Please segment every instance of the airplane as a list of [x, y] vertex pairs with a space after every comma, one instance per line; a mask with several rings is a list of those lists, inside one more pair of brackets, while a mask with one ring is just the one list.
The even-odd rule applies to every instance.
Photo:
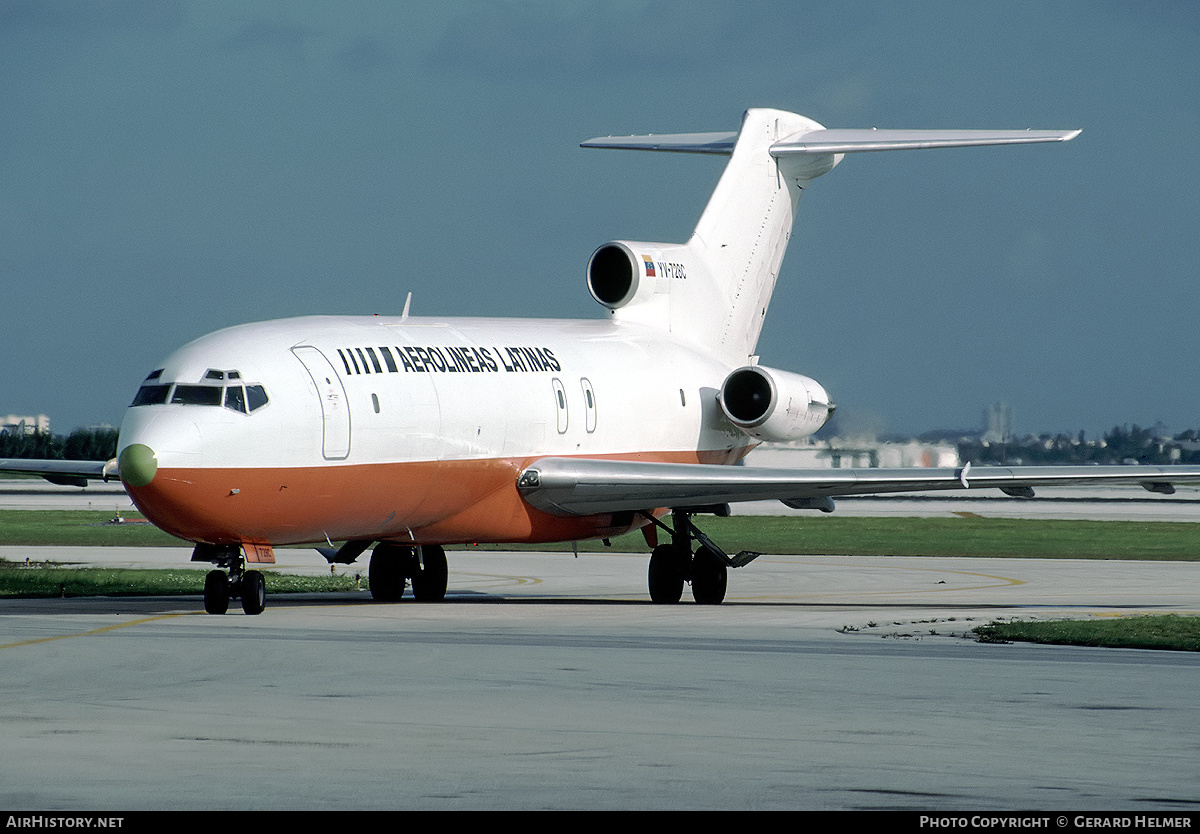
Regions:
[[587, 288], [606, 313], [596, 320], [428, 318], [401, 316], [310, 316], [238, 325], [195, 339], [160, 361], [143, 381], [121, 423], [116, 459], [105, 462], [0, 460], [0, 470], [32, 472], [61, 484], [119, 477], [137, 508], [160, 529], [194, 543], [192, 561], [213, 562], [203, 591], [206, 611], [223, 615], [234, 598], [252, 616], [265, 610], [265, 580], [251, 565], [274, 562], [274, 545], [316, 543], [330, 562], [351, 564], [370, 547], [369, 588], [375, 601], [398, 601], [409, 585], [417, 601], [443, 600], [449, 579], [445, 544], [557, 542], [611, 537], [640, 528], [650, 551], [647, 589], [654, 604], [677, 604], [687, 583], [699, 604], [720, 604], [726, 596], [728, 569], [746, 566], [758, 553], [727, 554], [694, 524], [696, 514], [728, 515], [730, 503], [775, 498], [790, 507], [832, 512], [836, 497], [909, 491], [996, 488], [1013, 497], [1030, 497], [1039, 485], [1137, 483], [1154, 492], [1171, 493], [1176, 482], [1200, 479], [1200, 468], [1181, 466], [906, 468], [776, 470], [737, 465], [758, 443], [806, 438], [827, 422], [836, 407], [823, 386], [805, 375], [760, 364], [756, 346], [803, 192], [852, 153], [1070, 141], [1080, 130], [936, 130], [828, 129], [801, 114], [751, 108], [738, 131], [596, 138], [581, 147], [724, 155], [730, 159], [688, 242], [680, 244], [616, 240], [598, 247], [586, 265]]

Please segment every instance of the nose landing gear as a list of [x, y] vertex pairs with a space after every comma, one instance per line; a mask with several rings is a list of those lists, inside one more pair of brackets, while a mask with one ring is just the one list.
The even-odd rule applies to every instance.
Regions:
[[265, 608], [265, 579], [259, 570], [245, 570], [245, 563], [240, 545], [221, 545], [197, 544], [193, 552], [192, 561], [209, 561], [227, 570], [215, 569], [206, 574], [204, 589], [204, 607], [208, 614], [226, 614], [231, 599], [240, 599], [243, 612], [248, 615], [259, 615]]

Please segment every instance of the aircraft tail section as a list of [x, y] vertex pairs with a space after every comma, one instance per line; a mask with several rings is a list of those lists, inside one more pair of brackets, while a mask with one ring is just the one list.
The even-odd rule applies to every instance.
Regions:
[[730, 160], [689, 241], [685, 245], [616, 240], [597, 249], [588, 265], [588, 285], [594, 297], [611, 310], [615, 318], [655, 325], [697, 343], [731, 364], [743, 364], [753, 354], [789, 240], [800, 195], [810, 182], [839, 164], [845, 153], [872, 151], [1063, 141], [1073, 138], [1080, 131], [999, 131], [829, 130], [805, 116], [778, 110], [750, 109], [738, 133], [699, 133], [597, 138], [582, 144], [589, 147], [729, 155]]
[[770, 155], [770, 149], [777, 141], [798, 133], [822, 129], [819, 124], [802, 116], [773, 110], [751, 110], [747, 112], [733, 154], [687, 245], [709, 265], [707, 286], [686, 287], [680, 304], [673, 311], [672, 331], [707, 345], [729, 361], [743, 364], [754, 351], [792, 230], [795, 213], [803, 190], [811, 179], [832, 169], [841, 159], [832, 155], [778, 159]]

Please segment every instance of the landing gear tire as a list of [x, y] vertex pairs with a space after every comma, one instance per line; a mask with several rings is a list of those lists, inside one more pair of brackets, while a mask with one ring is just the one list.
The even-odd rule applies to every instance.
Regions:
[[230, 592], [228, 575], [222, 570], [212, 570], [205, 576], [204, 593], [204, 606], [207, 613], [221, 616], [227, 612], [230, 600]]
[[414, 598], [421, 602], [439, 602], [444, 600], [448, 582], [448, 566], [444, 550], [440, 545], [427, 545], [419, 548], [415, 554], [411, 580]]
[[706, 546], [702, 546], [696, 551], [692, 564], [692, 593], [696, 604], [717, 605], [723, 602], [727, 587], [727, 567], [724, 561]]
[[245, 571], [242, 577], [240, 594], [242, 609], [246, 615], [259, 615], [265, 608], [265, 581], [262, 573], [256, 570]]
[[415, 548], [385, 543], [381, 543], [373, 549], [368, 571], [370, 593], [376, 602], [398, 602], [402, 599], [406, 584], [408, 567], [416, 557]]
[[684, 581], [684, 566], [675, 547], [669, 544], [656, 546], [651, 554], [648, 572], [648, 583], [651, 600], [657, 604], [671, 604], [678, 603], [682, 596]]

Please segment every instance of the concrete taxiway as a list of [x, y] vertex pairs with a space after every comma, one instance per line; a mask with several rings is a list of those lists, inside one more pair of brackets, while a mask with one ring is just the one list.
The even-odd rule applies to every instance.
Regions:
[[[739, 808], [1080, 809], [1187, 810], [1200, 801], [1194, 766], [1200, 743], [1200, 656], [1180, 653], [980, 644], [953, 635], [995, 617], [1110, 616], [1132, 612], [1200, 612], [1200, 564], [835, 557], [765, 557], [731, 575], [729, 601], [718, 607], [650, 605], [644, 590], [646, 555], [473, 553], [450, 552], [450, 596], [444, 604], [373, 604], [365, 591], [320, 597], [271, 596], [261, 617], [202, 615], [199, 598], [17, 600], [0, 604], [0, 658], [6, 696], [0, 703], [0, 806], [26, 809], [257, 808]], [[187, 548], [70, 549], [36, 549], [35, 556], [78, 562], [187, 564]], [[317, 553], [280, 551], [290, 568], [329, 571]]]
[[133, 510], [132, 502], [119, 481], [101, 482], [91, 482], [87, 487], [76, 487], [56, 485], [39, 478], [0, 478], [0, 510], [95, 510], [127, 512]]
[[[1021, 499], [1004, 496], [994, 489], [969, 492], [950, 491], [841, 498], [836, 500], [836, 515], [863, 517], [938, 517], [967, 516], [1036, 519], [1200, 522], [1200, 489], [1183, 485], [1171, 496], [1152, 494], [1138, 485], [1109, 485], [1097, 487], [1072, 487], [1038, 488], [1034, 499]], [[812, 510], [791, 510], [775, 500], [737, 504], [733, 509], [736, 515], [813, 515]]]

